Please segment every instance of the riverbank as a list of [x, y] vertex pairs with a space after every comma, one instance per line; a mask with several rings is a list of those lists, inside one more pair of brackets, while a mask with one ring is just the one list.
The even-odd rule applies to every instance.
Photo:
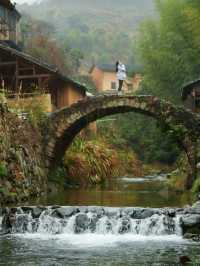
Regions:
[[37, 129], [33, 127], [30, 123], [18, 117], [16, 113], [8, 111], [6, 104], [0, 103], [0, 204], [6, 204], [19, 202], [27, 200], [32, 197], [36, 197], [45, 192], [47, 183], [44, 161], [42, 155], [42, 137]]
[[[174, 167], [175, 170], [168, 174], [168, 185], [175, 190], [179, 192], [181, 192], [185, 191], [185, 185], [187, 181], [188, 172], [188, 168], [189, 166], [187, 157], [185, 153], [182, 153], [178, 159]], [[191, 191], [191, 193], [193, 196], [194, 200], [196, 199], [199, 194], [200, 190], [200, 169], [197, 168], [197, 177], [194, 183], [193, 184]], [[199, 161], [199, 157], [198, 155], [198, 159]]]

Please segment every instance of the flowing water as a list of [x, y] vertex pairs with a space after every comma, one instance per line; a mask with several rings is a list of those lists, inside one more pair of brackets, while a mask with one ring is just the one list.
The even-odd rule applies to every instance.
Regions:
[[[16, 215], [10, 234], [0, 237], [0, 265], [21, 265], [25, 266], [40, 265], [58, 266], [63, 265], [92, 265], [126, 266], [133, 265], [179, 265], [180, 256], [188, 256], [192, 261], [191, 265], [200, 265], [200, 244], [195, 242], [183, 239], [182, 234], [181, 220], [183, 216], [181, 207], [191, 202], [188, 194], [182, 194], [169, 190], [166, 185], [165, 180], [162, 175], [161, 177], [150, 177], [143, 179], [120, 178], [116, 180], [112, 180], [103, 187], [86, 189], [66, 190], [39, 200], [38, 205], [42, 204], [47, 206], [54, 205], [73, 206], [60, 208], [59, 206], [32, 208], [28, 207], [19, 207], [15, 209]], [[109, 207], [89, 207], [90, 205], [101, 206], [111, 206]], [[163, 208], [164, 206], [177, 207], [175, 210], [171, 208]], [[0, 223], [3, 229], [2, 218], [0, 218]], [[83, 205], [87, 207], [77, 207]]]

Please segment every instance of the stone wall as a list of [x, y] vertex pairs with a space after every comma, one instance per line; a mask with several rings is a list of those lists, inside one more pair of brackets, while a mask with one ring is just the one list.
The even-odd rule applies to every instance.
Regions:
[[7, 203], [13, 203], [26, 200], [33, 196], [37, 196], [46, 190], [46, 177], [45, 168], [43, 164], [41, 138], [39, 131], [33, 128], [29, 123], [18, 118], [16, 114], [9, 112], [6, 106], [0, 103], [0, 205]]

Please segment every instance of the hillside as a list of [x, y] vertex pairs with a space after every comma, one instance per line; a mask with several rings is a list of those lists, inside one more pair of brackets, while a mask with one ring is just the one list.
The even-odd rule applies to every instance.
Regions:
[[35, 19], [39, 20], [43, 20], [53, 25], [55, 29], [55, 36], [59, 43], [65, 46], [80, 50], [87, 61], [92, 62], [102, 62], [116, 60], [116, 58], [120, 58], [130, 64], [134, 61], [132, 58], [133, 48], [138, 25], [145, 18], [152, 15], [154, 12], [153, 0], [101, 0], [84, 0], [84, 6], [83, 4], [83, 0], [61, 0], [57, 1], [51, 0], [44, 0], [40, 3], [36, 3], [31, 5], [26, 4], [18, 6], [19, 9], [22, 13], [30, 15]]
[[[20, 10], [31, 13], [34, 17], [41, 18], [40, 16], [42, 13], [42, 18], [48, 21], [52, 21], [53, 18], [57, 21], [63, 17], [68, 17], [72, 14], [77, 13], [77, 12], [81, 14], [86, 13], [84, 14], [91, 13], [96, 13], [103, 14], [110, 11], [112, 13], [120, 12], [120, 16], [126, 18], [126, 13], [131, 11], [136, 13], [134, 15], [141, 17], [144, 15], [147, 15], [151, 13], [153, 9], [153, 0], [100, 0], [102, 1], [96, 0], [84, 0], [84, 6], [83, 4], [83, 0], [61, 0], [57, 1], [51, 0], [44, 0], [42, 1], [31, 5], [25, 4], [19, 6]], [[62, 15], [62, 17], [58, 19], [57, 15]]]

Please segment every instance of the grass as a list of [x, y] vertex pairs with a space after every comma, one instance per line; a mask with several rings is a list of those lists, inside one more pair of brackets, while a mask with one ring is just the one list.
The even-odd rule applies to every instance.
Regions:
[[102, 182], [106, 179], [115, 175], [116, 173], [116, 165], [118, 162], [118, 158], [117, 153], [110, 148], [105, 142], [98, 139], [88, 141], [78, 138], [67, 152], [64, 159], [64, 164], [67, 170], [68, 176], [76, 182], [83, 184], [97, 184]]
[[8, 171], [6, 166], [5, 163], [1, 162], [0, 163], [0, 178], [6, 177], [8, 175]]
[[197, 178], [195, 182], [194, 183], [192, 190], [192, 191], [195, 195], [199, 193], [200, 191], [200, 172], [198, 172]]

